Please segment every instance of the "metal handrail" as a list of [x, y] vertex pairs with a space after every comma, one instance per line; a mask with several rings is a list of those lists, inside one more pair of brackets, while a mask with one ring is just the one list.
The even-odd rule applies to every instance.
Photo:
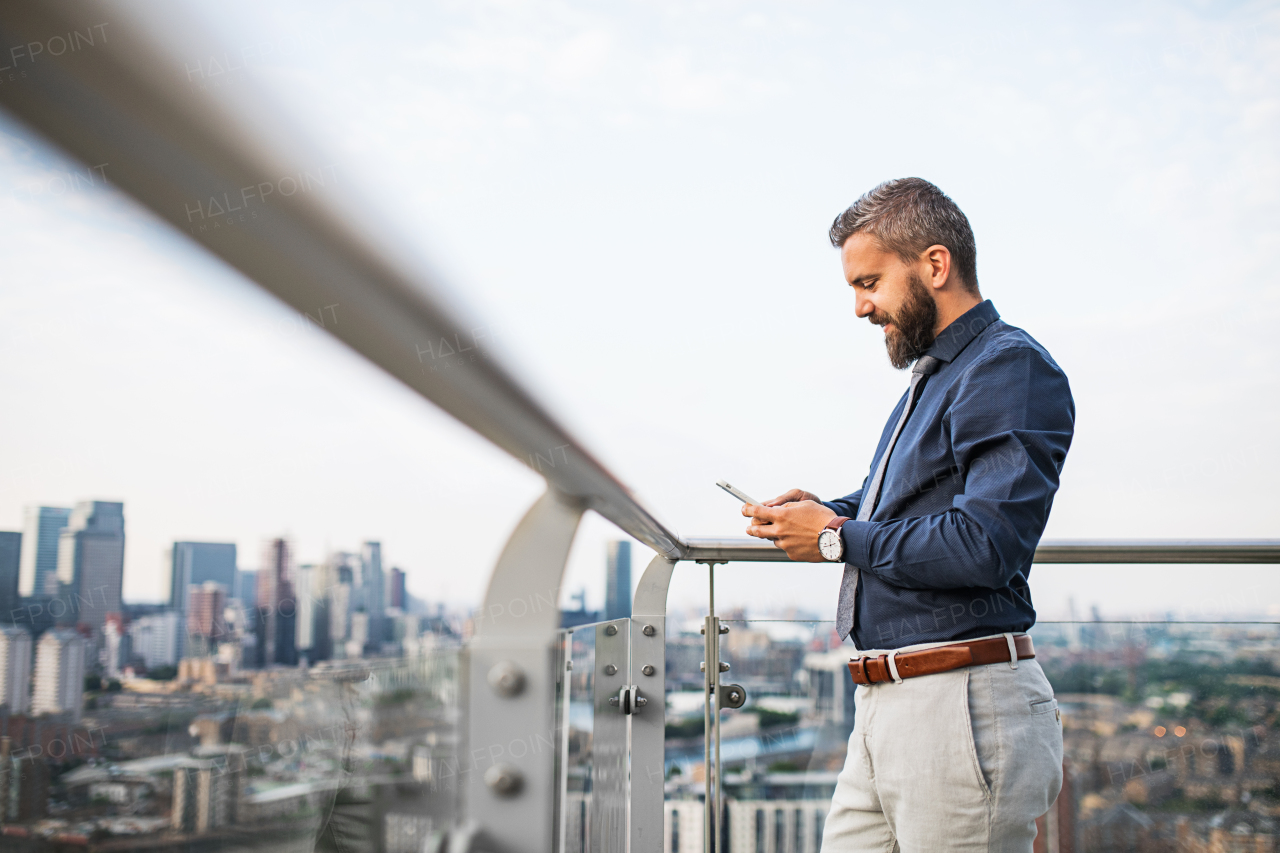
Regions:
[[[105, 177], [174, 227], [300, 312], [314, 316], [332, 305], [341, 318], [325, 329], [430, 401], [540, 474], [559, 492], [583, 503], [656, 551], [674, 557], [681, 553], [678, 537], [588, 451], [528, 388], [494, 349], [483, 324], [465, 312], [414, 247], [420, 241], [398, 232], [390, 221], [340, 183], [263, 201], [253, 190], [335, 162], [281, 119], [287, 112], [265, 101], [252, 86], [222, 87], [206, 93], [192, 86], [188, 66], [197, 58], [224, 55], [175, 4], [43, 0], [39, 3], [0, 3], [0, 42], [19, 45], [41, 41], [56, 33], [89, 32], [101, 36], [93, 46], [33, 62], [21, 84], [0, 86], [0, 104], [85, 164], [106, 164]], [[204, 210], [210, 199], [231, 209], [253, 208], [252, 226], [192, 227], [209, 223]]]
[[[1036, 550], [1033, 562], [1041, 564], [1280, 564], [1280, 540], [1271, 539], [1207, 540], [1042, 540]], [[787, 562], [790, 558], [769, 541], [750, 538], [691, 538], [684, 540], [685, 550], [681, 559], [702, 563], [739, 561], [756, 562]]]

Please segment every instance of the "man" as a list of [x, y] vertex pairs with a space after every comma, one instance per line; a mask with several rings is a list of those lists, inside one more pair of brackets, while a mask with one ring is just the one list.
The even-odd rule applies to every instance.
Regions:
[[[886, 182], [870, 191], [836, 219], [829, 233], [856, 301], [856, 314], [882, 327], [891, 363], [901, 370], [914, 363], [910, 388], [889, 417], [861, 490], [829, 502], [797, 489], [742, 513], [753, 519], [748, 534], [772, 540], [794, 560], [844, 562], [836, 629], [860, 650], [849, 666], [857, 687], [855, 725], [824, 833], [823, 851], [1032, 851], [1036, 818], [1048, 811], [1061, 787], [1062, 740], [1057, 704], [1025, 633], [1035, 622], [1027, 578], [1073, 434], [1074, 406], [1066, 377], [1044, 348], [1022, 330], [1006, 324], [978, 290], [975, 243], [968, 220], [951, 199], [926, 180], [910, 178]], [[840, 465], [847, 451], [833, 440], [831, 459]]]

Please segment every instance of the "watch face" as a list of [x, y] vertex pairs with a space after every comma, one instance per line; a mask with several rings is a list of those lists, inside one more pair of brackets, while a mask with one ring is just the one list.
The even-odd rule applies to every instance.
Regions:
[[841, 540], [837, 531], [828, 529], [823, 531], [819, 537], [819, 548], [820, 552], [824, 558], [830, 561], [835, 561], [841, 558], [843, 549]]

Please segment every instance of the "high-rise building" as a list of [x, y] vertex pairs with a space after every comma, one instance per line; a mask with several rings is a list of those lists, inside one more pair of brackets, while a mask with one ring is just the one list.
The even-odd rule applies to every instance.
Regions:
[[[8, 714], [28, 714], [30, 707], [32, 644], [31, 636], [24, 627], [12, 626], [0, 626], [0, 705], [6, 706]], [[0, 768], [1, 774], [5, 768]]]
[[188, 605], [186, 611], [186, 629], [191, 638], [202, 638], [206, 653], [211, 643], [215, 643], [222, 639], [226, 632], [224, 612], [226, 607], [226, 588], [220, 583], [213, 581], [206, 581], [199, 585], [190, 587], [188, 593]]
[[352, 601], [352, 585], [350, 580], [342, 580], [329, 589], [328, 593], [329, 609], [329, 636], [335, 647], [339, 646], [349, 638], [351, 629]]
[[368, 644], [375, 650], [385, 639], [385, 610], [387, 605], [384, 573], [381, 558], [381, 547], [379, 542], [368, 541], [363, 544], [361, 559], [363, 593], [361, 602], [368, 616]]
[[346, 644], [346, 658], [361, 658], [370, 642], [369, 633], [370, 620], [368, 614], [362, 610], [351, 615], [351, 635]]
[[128, 631], [133, 655], [141, 658], [148, 669], [167, 666], [176, 666], [182, 653], [183, 615], [175, 611], [165, 611], [136, 618], [128, 627]]
[[234, 585], [229, 592], [229, 597], [238, 599], [246, 611], [255, 606], [257, 599], [257, 582], [258, 572], [254, 570], [241, 570], [237, 572]]
[[184, 759], [174, 770], [173, 785], [173, 806], [171, 814], [171, 826], [179, 831], [201, 833], [236, 823], [236, 806], [239, 798], [240, 774], [235, 770], [228, 770], [228, 762], [220, 763], [212, 758], [193, 758]]
[[118, 613], [114, 613], [107, 616], [104, 624], [101, 660], [106, 678], [119, 678], [123, 667], [127, 665], [132, 657], [132, 641], [127, 629], [123, 615]]
[[57, 595], [57, 575], [60, 533], [67, 524], [72, 511], [70, 508], [29, 506], [26, 510], [24, 545], [21, 556], [19, 588], [21, 596]]
[[70, 714], [75, 722], [79, 721], [82, 709], [85, 668], [85, 641], [75, 630], [55, 629], [44, 632], [37, 646], [35, 672], [32, 699], [32, 713], [36, 715], [47, 714]]
[[170, 608], [185, 611], [189, 602], [188, 591], [207, 582], [214, 582], [221, 585], [225, 593], [234, 597], [235, 593], [237, 552], [235, 543], [174, 542], [170, 552], [171, 572]]
[[57, 571], [60, 588], [67, 593], [75, 623], [89, 626], [94, 642], [99, 642], [107, 613], [120, 612], [125, 540], [123, 502], [83, 501], [77, 504], [60, 536]]
[[612, 620], [630, 617], [632, 608], [631, 565], [631, 542], [626, 540], [609, 541], [607, 550], [605, 620]]
[[390, 583], [389, 606], [405, 611], [407, 605], [406, 592], [406, 576], [405, 572], [398, 568], [392, 568], [391, 573]]
[[49, 797], [50, 763], [42, 757], [32, 755], [29, 747], [19, 747], [17, 751], [10, 736], [0, 736], [0, 821], [17, 823], [33, 821], [46, 816]]
[[13, 614], [19, 603], [19, 582], [22, 532], [0, 532], [0, 623], [11, 623], [22, 614]]
[[[312, 564], [299, 567], [295, 575], [294, 590], [296, 606], [295, 627], [295, 645], [300, 655], [311, 650], [314, 643], [316, 604], [316, 583], [322, 571]], [[309, 661], [316, 659], [308, 654]]]
[[278, 664], [293, 665], [297, 663], [296, 642], [296, 604], [293, 588], [293, 568], [288, 542], [283, 539], [274, 539], [267, 544], [262, 568], [258, 574], [257, 604], [265, 620], [263, 628], [265, 645], [263, 651], [264, 665]]

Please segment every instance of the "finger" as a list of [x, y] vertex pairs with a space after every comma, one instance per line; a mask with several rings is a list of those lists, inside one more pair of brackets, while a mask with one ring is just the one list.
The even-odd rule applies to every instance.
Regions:
[[787, 502], [796, 500], [796, 495], [801, 493], [799, 489], [793, 489], [779, 496], [765, 502], [764, 505], [768, 507], [774, 507], [779, 506]]
[[743, 515], [755, 518], [763, 522], [770, 523], [777, 520], [781, 517], [779, 511], [772, 508], [761, 506], [753, 506], [747, 505], [743, 511]]

